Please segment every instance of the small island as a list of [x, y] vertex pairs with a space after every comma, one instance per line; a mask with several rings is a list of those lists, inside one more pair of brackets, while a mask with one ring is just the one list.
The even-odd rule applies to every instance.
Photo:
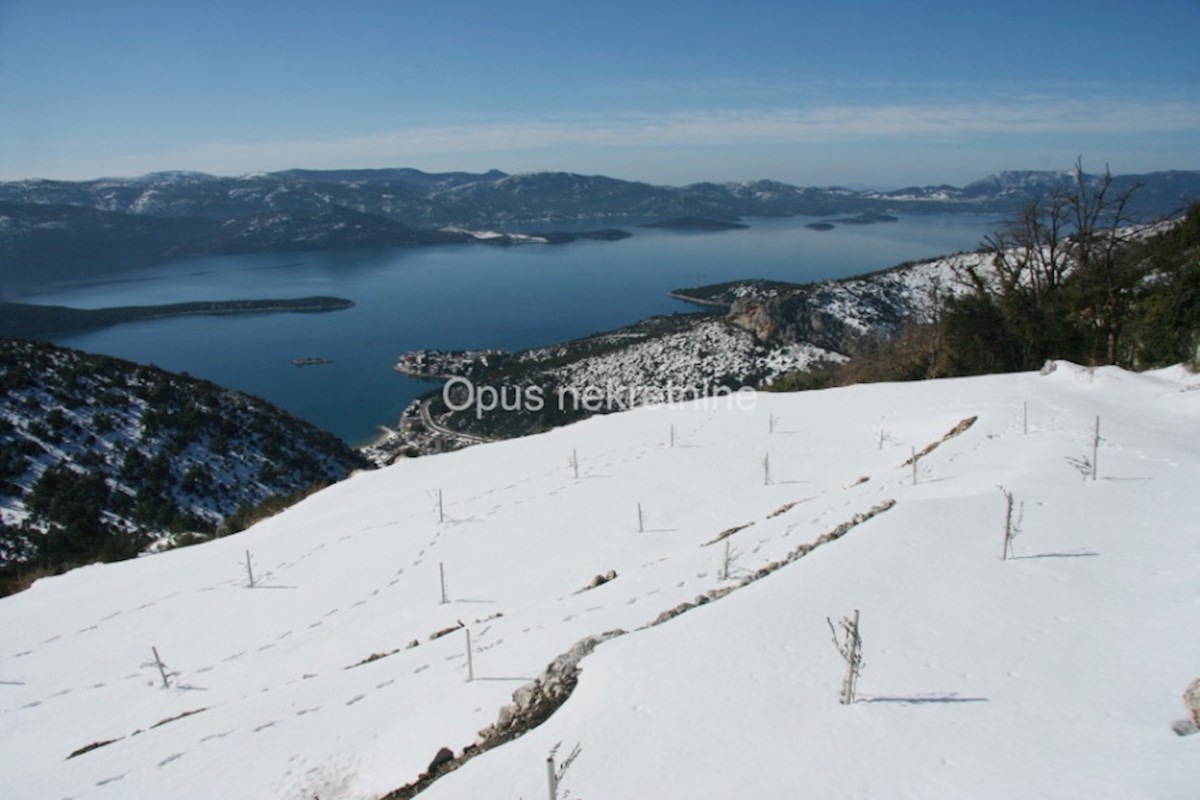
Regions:
[[334, 363], [333, 359], [314, 357], [306, 357], [304, 358], [295, 358], [290, 361], [293, 365], [298, 367], [320, 365]]
[[642, 223], [637, 227], [646, 228], [659, 228], [679, 230], [716, 231], [747, 229], [749, 226], [736, 221], [694, 216], [684, 216], [652, 222]]
[[889, 214], [878, 212], [864, 212], [852, 217], [828, 220], [829, 223], [836, 223], [854, 225], [867, 225], [879, 222], [893, 222], [898, 221], [898, 217]]
[[804, 227], [808, 229], [819, 231], [825, 231], [834, 229], [835, 227], [834, 223], [822, 221], [823, 222], [817, 222], [806, 224]]
[[550, 244], [565, 244], [578, 240], [617, 241], [632, 237], [630, 232], [619, 229], [607, 228], [593, 231], [544, 232], [529, 234], [530, 236], [543, 239]]
[[80, 309], [71, 307], [17, 303], [0, 303], [0, 337], [42, 339], [94, 330], [130, 322], [181, 316], [263, 313], [312, 313], [342, 310], [353, 307], [355, 302], [342, 298], [317, 296], [308, 298], [217, 301], [205, 301], [146, 306], [133, 306], [92, 309]]

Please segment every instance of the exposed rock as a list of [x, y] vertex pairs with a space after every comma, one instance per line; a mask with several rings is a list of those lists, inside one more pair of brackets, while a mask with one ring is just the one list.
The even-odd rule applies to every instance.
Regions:
[[727, 538], [746, 528], [753, 526], [755, 523], [752, 521], [745, 524], [731, 527], [720, 532], [714, 537], [700, 545], [703, 547], [709, 546]]
[[853, 319], [847, 316], [841, 287], [821, 284], [771, 296], [745, 296], [734, 301], [727, 319], [731, 323], [752, 333], [758, 341], [767, 344], [784, 344], [803, 342], [834, 352], [855, 355], [871, 343], [894, 336], [901, 328], [908, 314], [907, 304], [899, 291], [881, 281], [861, 287], [855, 294], [855, 315]]
[[940, 444], [949, 440], [959, 435], [969, 429], [977, 420], [978, 415], [963, 419], [958, 423], [939, 440], [931, 443], [905, 461], [904, 465], [911, 465], [914, 460], [918, 460], [936, 449]]
[[606, 573], [595, 575], [591, 581], [582, 589], [576, 594], [596, 588], [615, 579], [617, 576], [616, 570], [610, 570]]
[[513, 703], [502, 708], [496, 722], [479, 732], [481, 749], [486, 749], [509, 740], [538, 725], [552, 714], [570, 695], [578, 681], [579, 662], [604, 641], [624, 635], [626, 631], [618, 629], [583, 638], [565, 652], [554, 659], [537, 679], [518, 688], [513, 694]]
[[1200, 677], [1190, 682], [1183, 695], [1183, 699], [1192, 721], [1196, 726], [1200, 727]]
[[[386, 794], [379, 800], [410, 800], [443, 774], [458, 768], [475, 756], [514, 739], [544, 722], [568, 699], [578, 682], [580, 661], [604, 641], [624, 635], [626, 631], [618, 629], [583, 638], [552, 661], [538, 678], [518, 688], [512, 695], [513, 702], [500, 707], [496, 722], [479, 732], [477, 741], [465, 747], [460, 757], [441, 763], [436, 773], [433, 765], [415, 781]], [[772, 563], [736, 584], [719, 587], [662, 613], [644, 628], [658, 625], [701, 605], [715, 601], [803, 556], [816, 547], [839, 538], [856, 526], [893, 507], [896, 501], [889, 499], [859, 514], [818, 538], [815, 544], [799, 546], [782, 561]]]
[[121, 740], [120, 738], [97, 741], [79, 748], [69, 754], [66, 758], [69, 760], [83, 754]]
[[460, 620], [458, 620], [456, 625], [447, 627], [434, 632], [429, 636], [429, 640], [432, 641], [447, 635], [464, 627], [464, 623]]
[[767, 519], [775, 518], [789, 511], [801, 502], [804, 501], [795, 501], [793, 502], [785, 503], [767, 515]]
[[455, 757], [453, 751], [447, 747], [441, 747], [438, 751], [426, 770], [427, 774], [431, 775], [436, 773], [442, 766], [453, 761]]

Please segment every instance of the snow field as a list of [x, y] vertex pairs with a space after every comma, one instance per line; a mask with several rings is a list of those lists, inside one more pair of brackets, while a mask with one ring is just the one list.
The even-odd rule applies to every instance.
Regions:
[[[1200, 471], [1200, 442], [1190, 435], [1200, 414], [1200, 379], [1177, 370], [1141, 375], [1060, 364], [1055, 372], [759, 396], [754, 410], [706, 407], [648, 408], [591, 420], [543, 435], [408, 461], [342, 482], [238, 536], [138, 560], [77, 570], [0, 601], [0, 795], [7, 797], [376, 797], [417, 777], [441, 745], [460, 752], [522, 685], [581, 637], [617, 628], [630, 631], [585, 658], [577, 691], [543, 726], [470, 762], [431, 786], [428, 797], [544, 797], [546, 755], [556, 742], [582, 748], [560, 786], [561, 797], [969, 797], [1188, 797], [1200, 768], [1200, 741], [1172, 734], [1184, 686], [1199, 673], [1200, 545], [1189, 498]], [[764, 578], [661, 625], [646, 628], [660, 613], [721, 585], [724, 542], [703, 546], [723, 530], [753, 522], [730, 537], [736, 578], [776, 561], [887, 498], [897, 506]], [[825, 621], [861, 610], [866, 665], [855, 706], [836, 702], [843, 668]], [[1003, 485], [1025, 509], [1013, 559], [1002, 562]], [[1084, 481], [1065, 458], [1089, 454], [1094, 416], [1101, 416], [1100, 481]], [[916, 486], [906, 459], [971, 415], [979, 421], [920, 460]], [[464, 631], [429, 637], [462, 621], [471, 632], [475, 681], [468, 682]], [[152, 645], [178, 675], [166, 690], [150, 662]], [[245, 551], [250, 550], [260, 588], [246, 589]], [[581, 593], [593, 576], [613, 569], [617, 580]], [[114, 743], [64, 761], [77, 747], [119, 737]], [[445, 566], [449, 603], [440, 603], [439, 563]], [[769, 453], [772, 483], [764, 485], [762, 458]], [[207, 710], [152, 728], [155, 723], [198, 708]], [[1022, 403], [1028, 403], [1029, 433], [1022, 434]], [[446, 519], [439, 522], [436, 493], [441, 489]], [[567, 461], [578, 453], [579, 479]]]

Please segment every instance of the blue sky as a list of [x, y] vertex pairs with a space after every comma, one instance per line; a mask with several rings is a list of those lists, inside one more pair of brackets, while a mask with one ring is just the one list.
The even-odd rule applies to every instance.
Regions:
[[188, 4], [150, 0], [0, 0], [0, 179], [39, 177], [78, 179], [184, 168], [229, 175], [289, 168], [410, 166], [428, 170], [564, 170], [670, 184], [768, 178], [804, 185], [961, 184], [1000, 169], [1064, 169], [1082, 154], [1086, 166], [1122, 173], [1200, 167], [1200, 68], [1195, 37], [1200, 28], [1200, 1], [1041, 3], [761, 2], [493, 2], [209, 0]]

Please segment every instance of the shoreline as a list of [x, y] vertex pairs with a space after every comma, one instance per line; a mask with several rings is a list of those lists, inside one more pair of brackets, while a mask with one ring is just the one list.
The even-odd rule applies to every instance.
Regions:
[[728, 310], [732, 307], [727, 303], [699, 298], [688, 295], [678, 291], [667, 292], [667, 296], [677, 300], [702, 307]]
[[41, 339], [73, 335], [131, 323], [189, 316], [225, 316], [245, 314], [321, 313], [345, 310], [355, 306], [354, 301], [345, 298], [316, 296], [290, 299], [268, 299], [201, 301], [155, 305], [106, 307], [94, 309], [83, 309], [67, 306], [18, 303], [1, 303], [0, 308], [5, 314], [4, 324], [0, 325], [0, 336], [16, 338]]

